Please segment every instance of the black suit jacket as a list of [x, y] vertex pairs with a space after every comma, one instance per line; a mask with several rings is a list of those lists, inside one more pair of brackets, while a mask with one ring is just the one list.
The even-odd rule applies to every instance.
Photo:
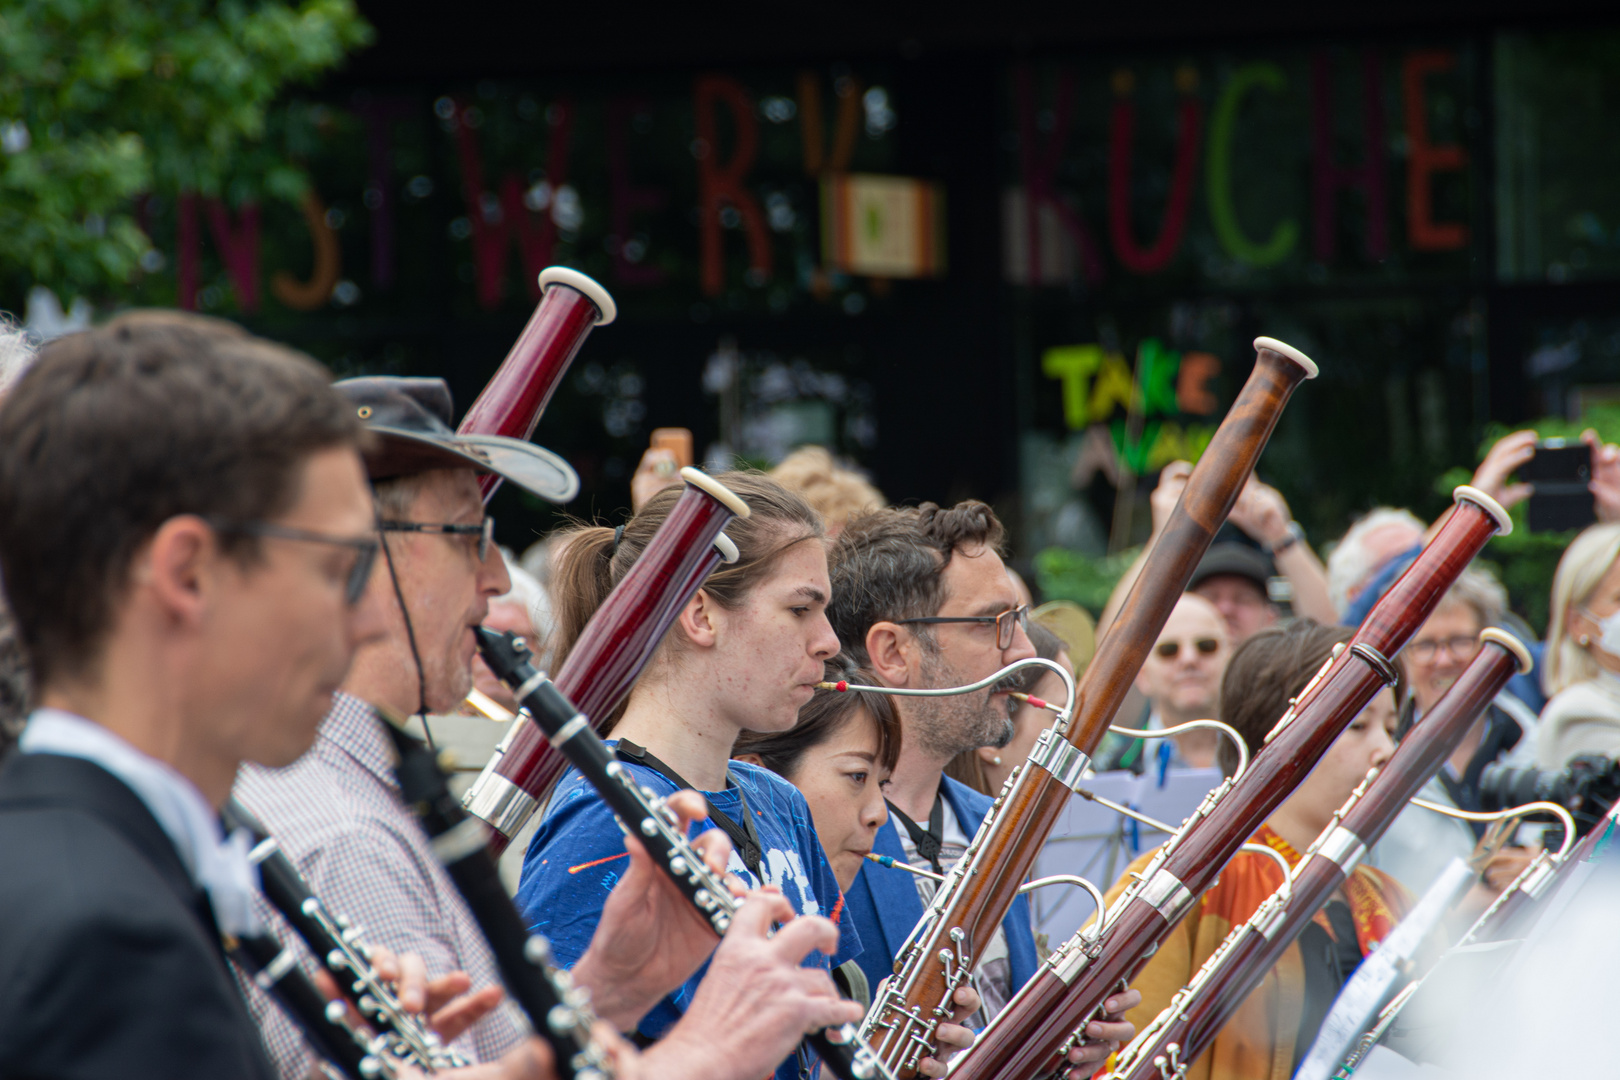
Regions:
[[228, 968], [206, 896], [193, 884], [170, 840], [139, 798], [111, 773], [88, 761], [57, 755], [12, 753], [0, 767], [0, 1076], [8, 1080], [107, 1078], [126, 1080], [273, 1080], [274, 1072]]

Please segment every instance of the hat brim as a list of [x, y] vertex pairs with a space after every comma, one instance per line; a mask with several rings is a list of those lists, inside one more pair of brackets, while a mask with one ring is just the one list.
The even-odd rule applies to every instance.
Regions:
[[376, 437], [372, 448], [365, 456], [368, 475], [373, 482], [437, 469], [462, 468], [498, 475], [540, 498], [559, 504], [570, 502], [580, 491], [580, 481], [576, 472], [560, 455], [534, 444], [506, 437], [490, 435], [470, 435], [442, 438], [382, 425], [373, 425], [369, 429]]

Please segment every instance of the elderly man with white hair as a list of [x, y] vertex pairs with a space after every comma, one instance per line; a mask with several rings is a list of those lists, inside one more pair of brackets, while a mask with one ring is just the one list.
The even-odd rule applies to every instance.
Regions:
[[1354, 522], [1332, 551], [1326, 563], [1330, 595], [1335, 611], [1344, 616], [1372, 582], [1394, 560], [1404, 558], [1420, 547], [1427, 527], [1424, 522], [1406, 509], [1380, 505]]

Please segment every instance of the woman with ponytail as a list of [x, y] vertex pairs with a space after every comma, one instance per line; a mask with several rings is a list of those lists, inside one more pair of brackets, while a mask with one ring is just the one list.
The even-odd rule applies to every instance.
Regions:
[[[609, 719], [606, 732], [638, 782], [661, 796], [689, 786], [705, 794], [711, 815], [701, 827], [725, 829], [733, 843], [731, 871], [749, 887], [776, 886], [800, 914], [839, 919], [843, 898], [815, 833], [806, 800], [790, 783], [765, 769], [729, 759], [743, 731], [778, 732], [792, 728], [840, 645], [824, 613], [830, 592], [823, 526], [805, 501], [757, 473], [732, 472], [717, 478], [749, 504], [751, 515], [726, 526], [741, 558], [718, 569], [682, 611], [620, 711]], [[585, 953], [609, 894], [628, 863], [623, 837], [614, 817], [592, 787], [571, 771], [563, 777], [525, 856], [517, 900], [531, 928], [549, 938], [562, 964], [572, 966]], [[587, 526], [562, 534], [552, 585], [558, 616], [551, 646], [554, 666], [564, 661], [592, 614], [636, 560], [677, 500], [675, 488], [658, 493], [620, 529]], [[640, 1021], [641, 1038], [657, 1039], [680, 1017], [703, 975], [701, 971]], [[858, 954], [860, 946], [851, 927], [842, 925], [837, 956], [811, 952], [804, 965], [825, 970]], [[775, 1073], [785, 1080], [808, 1073], [816, 1063], [790, 1058]]]

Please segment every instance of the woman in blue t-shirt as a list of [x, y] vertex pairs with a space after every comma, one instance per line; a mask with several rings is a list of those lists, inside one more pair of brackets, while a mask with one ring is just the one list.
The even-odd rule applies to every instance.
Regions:
[[[723, 827], [733, 840], [730, 870], [749, 887], [777, 886], [797, 912], [840, 920], [842, 895], [818, 840], [805, 799], [792, 785], [765, 769], [728, 759], [740, 732], [791, 729], [839, 644], [824, 613], [830, 591], [823, 529], [819, 517], [804, 501], [758, 473], [726, 473], [717, 478], [749, 504], [751, 516], [731, 522], [726, 529], [741, 557], [716, 571], [678, 617], [620, 712], [608, 720], [608, 733], [639, 782], [662, 796], [686, 786], [704, 792], [711, 810], [704, 828]], [[628, 863], [620, 828], [593, 788], [572, 771], [561, 782], [526, 853], [517, 900], [531, 928], [547, 937], [565, 967], [577, 962], [591, 940], [607, 897]], [[630, 568], [673, 506], [678, 492], [670, 488], [653, 497], [620, 531], [593, 526], [563, 534], [552, 587], [558, 610], [552, 666], [560, 665], [597, 606]], [[638, 1030], [645, 1038], [659, 1038], [681, 1014], [703, 975], [702, 971], [642, 1019]], [[805, 964], [826, 969], [852, 958], [861, 950], [852, 927], [841, 924], [837, 956], [813, 952]], [[776, 1070], [782, 1080], [807, 1074], [816, 1064], [802, 1053]]]

